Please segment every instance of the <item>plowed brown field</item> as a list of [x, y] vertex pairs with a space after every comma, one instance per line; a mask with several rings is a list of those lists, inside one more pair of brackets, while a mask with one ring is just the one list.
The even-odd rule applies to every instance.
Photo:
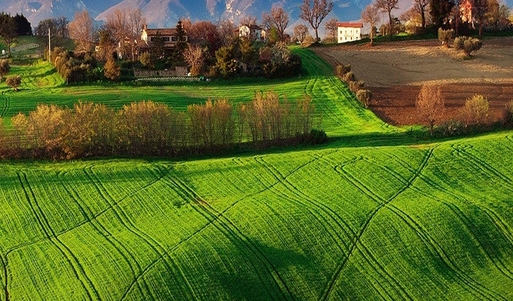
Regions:
[[490, 101], [490, 121], [496, 121], [502, 118], [506, 104], [513, 100], [513, 37], [484, 39], [482, 48], [469, 60], [462, 60], [462, 54], [453, 49], [441, 46], [437, 40], [428, 40], [382, 43], [372, 47], [365, 45], [340, 45], [328, 48], [312, 48], [315, 52], [335, 67], [339, 64], [350, 64], [358, 80], [363, 80], [368, 88], [373, 92], [373, 100], [370, 107], [375, 113], [385, 121], [395, 125], [423, 124], [415, 107], [415, 100], [422, 84], [428, 82], [440, 84], [442, 88], [442, 92], [446, 100], [445, 104], [446, 108], [443, 120], [461, 119], [461, 110], [467, 98], [475, 94], [482, 94]]

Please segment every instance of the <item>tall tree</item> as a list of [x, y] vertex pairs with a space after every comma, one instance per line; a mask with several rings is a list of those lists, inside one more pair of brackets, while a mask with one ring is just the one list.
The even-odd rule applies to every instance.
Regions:
[[456, 5], [455, 4], [454, 0], [429, 0], [430, 2], [429, 4], [430, 8], [429, 12], [431, 16], [431, 20], [438, 28], [443, 27], [444, 27], [444, 23], [451, 12], [452, 8]]
[[389, 27], [390, 31], [389, 32], [391, 36], [393, 31], [394, 25], [394, 21], [391, 12], [394, 9], [398, 9], [398, 0], [376, 0], [375, 3], [376, 7], [380, 9], [383, 12], [387, 13], [389, 21]]
[[11, 56], [11, 46], [16, 40], [17, 36], [15, 22], [13, 18], [8, 14], [4, 13], [0, 13], [0, 35], [4, 40], [4, 41], [8, 48], [8, 55]]
[[370, 36], [370, 45], [373, 45], [373, 40], [375, 28], [378, 22], [380, 21], [379, 8], [372, 4], [368, 4], [362, 12], [361, 17], [363, 22], [368, 23], [370, 27], [369, 38]]
[[500, 5], [497, 0], [488, 0], [488, 9], [486, 15], [486, 19], [488, 24], [492, 26], [494, 30], [498, 30], [500, 24], [504, 24], [509, 23], [508, 16], [509, 18], [510, 12], [509, 8], [505, 5], [504, 4]]
[[230, 20], [226, 19], [219, 22], [217, 26], [221, 39], [221, 43], [223, 46], [227, 46], [233, 43], [237, 36], [235, 35], [236, 28], [235, 24]]
[[276, 30], [278, 37], [279, 41], [285, 41], [285, 30], [288, 25], [289, 21], [289, 17], [287, 13], [281, 6], [273, 6], [270, 13], [264, 12], [262, 18], [264, 25], [265, 29], [269, 31], [273, 28]]
[[200, 45], [207, 48], [209, 53], [213, 56], [217, 50], [221, 47], [222, 43], [221, 36], [216, 25], [209, 21], [199, 21], [191, 24], [187, 32], [188, 41], [193, 44]]
[[27, 19], [23, 14], [17, 14], [14, 16], [14, 20], [17, 34], [21, 36], [31, 36], [32, 34], [32, 28], [30, 23]]
[[413, 0], [413, 6], [414, 10], [420, 14], [421, 18], [421, 20], [422, 28], [426, 28], [426, 10], [429, 4], [429, 0]]
[[480, 39], [482, 36], [482, 31], [484, 24], [486, 21], [486, 14], [488, 10], [487, 0], [473, 0], [473, 7], [475, 12], [475, 16], [478, 22], [478, 35]]
[[304, 40], [308, 34], [308, 29], [306, 25], [302, 24], [298, 24], [294, 26], [293, 31], [293, 35], [294, 39], [298, 41], [299, 43], [303, 43]]
[[173, 50], [173, 57], [175, 61], [175, 62], [182, 63], [184, 62], [184, 59], [183, 54], [188, 45], [186, 33], [182, 25], [182, 21], [178, 20], [176, 27], [176, 37], [177, 41]]
[[105, 30], [111, 31], [111, 37], [116, 41], [119, 46], [118, 50], [122, 58], [129, 58], [133, 60], [135, 56], [137, 41], [139, 38], [139, 32], [142, 27], [143, 21], [141, 9], [135, 9], [130, 8], [122, 10], [118, 9], [106, 17]]
[[300, 8], [300, 18], [308, 22], [314, 30], [315, 34], [316, 42], [319, 42], [319, 38], [318, 29], [326, 16], [330, 13], [333, 8], [333, 2], [325, 0], [304, 0]]
[[325, 24], [325, 28], [328, 35], [331, 43], [336, 43], [337, 41], [338, 21], [336, 18], [330, 18]]
[[204, 52], [201, 46], [195, 45], [188, 45], [183, 54], [184, 59], [186, 63], [191, 67], [190, 72], [192, 76], [198, 76], [204, 66], [204, 62], [205, 58]]
[[92, 49], [94, 44], [93, 39], [93, 32], [94, 30], [93, 25], [93, 21], [86, 9], [81, 12], [76, 12], [74, 18], [68, 25], [70, 36], [76, 43], [76, 50], [79, 52], [90, 52]]
[[440, 86], [437, 86], [429, 84], [424, 84], [421, 88], [416, 100], [416, 106], [419, 111], [419, 115], [423, 117], [424, 121], [428, 123], [431, 136], [433, 133], [433, 129], [436, 122], [439, 122], [443, 114], [444, 110], [445, 99], [442, 95]]

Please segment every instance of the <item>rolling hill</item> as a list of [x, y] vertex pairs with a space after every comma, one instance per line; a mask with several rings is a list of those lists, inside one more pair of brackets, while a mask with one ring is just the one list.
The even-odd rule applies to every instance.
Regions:
[[255, 91], [271, 89], [292, 99], [306, 92], [313, 97], [319, 114], [325, 116], [321, 125], [333, 139], [329, 144], [308, 148], [293, 148], [212, 158], [174, 160], [154, 159], [104, 159], [67, 162], [2, 161], [0, 180], [0, 300], [402, 300], [513, 300], [513, 208], [512, 131], [440, 141], [418, 141], [404, 129], [388, 126], [359, 104], [332, 72], [331, 68], [310, 50], [298, 49], [304, 61], [304, 75], [289, 80], [204, 84], [192, 86], [177, 84], [161, 87], [99, 86], [65, 86], [47, 63], [13, 67], [12, 72], [24, 73], [24, 85], [19, 93], [10, 92], [2, 83], [1, 113], [4, 121], [20, 112], [28, 112], [41, 102], [68, 105], [83, 99], [103, 102], [115, 107], [140, 99], [161, 101], [182, 109], [188, 104], [224, 96], [230, 90], [230, 102], [247, 102]]

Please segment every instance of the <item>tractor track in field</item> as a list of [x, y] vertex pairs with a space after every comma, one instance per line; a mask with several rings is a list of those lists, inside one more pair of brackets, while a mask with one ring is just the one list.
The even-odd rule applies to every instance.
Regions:
[[91, 280], [85, 271], [82, 265], [78, 259], [73, 253], [69, 247], [64, 244], [54, 232], [43, 210], [39, 205], [34, 192], [31, 187], [26, 174], [23, 172], [18, 172], [17, 174], [19, 182], [25, 194], [25, 196], [34, 216], [38, 222], [41, 229], [48, 239], [61, 253], [70, 265], [75, 276], [81, 284], [85, 292], [90, 300], [101, 300], [99, 295]]
[[0, 263], [2, 266], [2, 271], [4, 280], [2, 282], [2, 289], [4, 293], [5, 301], [9, 301], [9, 296], [8, 283], [9, 285], [8, 278], [9, 280], [8, 266], [7, 255], [1, 254], [0, 255]]
[[464, 159], [467, 163], [486, 174], [491, 178], [503, 180], [507, 185], [505, 185], [508, 190], [513, 191], [513, 183], [512, 179], [501, 172], [484, 160], [467, 151], [468, 149], [472, 149], [474, 147], [471, 145], [463, 145], [455, 144], [451, 146], [453, 148], [453, 152], [451, 152], [451, 155]]
[[[316, 161], [323, 159], [323, 156], [319, 156], [298, 167], [285, 176], [271, 164], [267, 163], [262, 157], [256, 160], [275, 177], [277, 184], [281, 184], [297, 198], [294, 201], [291, 195], [284, 194], [281, 190], [277, 190], [276, 194], [282, 196], [289, 201], [300, 205], [307, 208], [314, 207], [318, 209], [331, 219], [345, 235], [350, 240], [357, 235], [356, 234], [351, 227], [339, 214], [329, 207], [302, 192], [288, 180], [288, 177], [306, 166]], [[362, 257], [369, 263], [371, 267], [379, 266], [386, 275], [382, 275], [394, 288], [400, 285], [392, 282], [396, 281], [388, 275], [385, 269], [372, 254], [366, 246], [362, 243], [362, 252], [365, 252], [368, 257], [364, 256]], [[336, 238], [328, 231], [325, 232], [330, 234], [331, 238], [336, 242], [340, 243], [345, 241], [327, 219], [322, 214], [318, 214], [316, 210], [312, 211], [308, 209], [311, 214], [315, 216], [319, 215], [327, 224], [331, 226], [331, 231], [335, 233], [338, 238]], [[350, 246], [344, 244], [346, 251], [339, 247], [341, 253], [350, 253]], [[394, 299], [385, 288], [381, 288], [390, 298]], [[378, 289], [375, 290], [383, 297], [382, 292]], [[376, 273], [382, 274], [379, 269], [375, 269]], [[374, 265], [369, 262], [369, 259], [373, 261]], [[334, 151], [326, 155], [328, 155], [337, 151]]]
[[[368, 218], [364, 222], [362, 226], [352, 241], [349, 252], [337, 267], [322, 293], [321, 300], [328, 300], [330, 295], [334, 289], [335, 285], [343, 270], [358, 247], [358, 245], [363, 245], [361, 239], [368, 228], [371, 222], [377, 214], [391, 202], [400, 194], [410, 187], [413, 182], [423, 169], [429, 160], [431, 154], [429, 153], [424, 159], [418, 170], [418, 174], [413, 174], [410, 180], [399, 190], [393, 195], [386, 200], [381, 197], [370, 189], [350, 173], [345, 171], [345, 167], [361, 160], [365, 160], [365, 157], [358, 157], [345, 163], [340, 166], [335, 166], [334, 168], [336, 172], [345, 178], [354, 186], [367, 196], [379, 204], [370, 213]], [[388, 281], [392, 281], [396, 283], [395, 289], [400, 291], [404, 297], [411, 300], [413, 299], [408, 293], [405, 288], [400, 285], [386, 270], [382, 271], [391, 279]], [[332, 164], [336, 162], [328, 162]], [[378, 261], [375, 258], [374, 261]]]
[[[442, 201], [429, 195], [424, 191], [416, 187], [412, 187], [416, 192], [429, 198], [434, 201], [442, 204], [451, 210], [465, 226], [474, 237], [474, 238], [488, 258], [503, 275], [508, 278], [513, 280], [513, 273], [504, 262], [498, 259], [499, 263], [496, 262], [483, 245], [480, 239], [476, 237], [475, 232], [470, 229], [477, 228], [475, 225], [471, 225], [472, 223], [456, 205], [446, 201]], [[513, 240], [511, 235], [511, 231], [504, 228], [508, 228], [504, 222], [494, 211], [484, 207], [478, 206], [490, 220], [491, 223], [496, 227], [498, 231], [509, 243], [513, 245]], [[479, 283], [470, 278], [468, 279], [462, 279], [459, 276], [458, 278], [465, 281], [463, 282], [472, 289], [477, 284], [480, 293], [484, 296], [487, 294], [492, 295], [493, 293]], [[414, 229], [418, 235], [421, 233], [429, 233], [424, 229], [411, 217], [401, 209], [394, 205], [390, 205], [390, 207], [398, 211], [396, 214], [402, 214], [412, 221], [418, 229]], [[431, 184], [429, 179], [425, 176], [419, 174], [419, 178], [439, 190], [447, 192], [460, 201], [462, 197], [437, 185]], [[443, 253], [445, 258], [449, 260], [454, 267], [457, 267], [456, 264], [452, 262], [441, 246], [436, 243], [436, 240], [428, 235], [424, 235], [431, 241], [437, 244], [439, 249], [437, 253], [439, 255]], [[500, 298], [505, 299], [505, 298], [499, 295], [489, 298], [493, 300]], [[457, 268], [460, 275], [467, 275], [458, 268]], [[418, 236], [426, 244], [427, 240], [423, 237]], [[406, 168], [412, 171], [412, 167], [403, 165]], [[400, 217], [405, 223], [409, 224], [405, 218]], [[496, 218], [503, 226], [498, 225]]]
[[226, 210], [221, 212], [212, 207], [209, 203], [204, 200], [191, 188], [183, 181], [175, 177], [169, 177], [168, 179], [183, 196], [186, 199], [190, 200], [195, 206], [191, 207], [200, 214], [204, 216], [207, 221], [217, 221], [217, 223], [212, 223], [215, 227], [223, 233], [236, 244], [240, 245], [255, 255], [256, 259], [262, 263], [267, 271], [274, 281], [282, 295], [280, 299], [295, 300], [294, 296], [284, 280], [272, 262], [258, 246], [246, 235], [227, 217], [225, 215]]
[[[134, 224], [124, 210], [119, 206], [120, 200], [116, 201], [112, 196], [92, 169], [95, 166], [91, 166], [88, 168], [84, 168], [84, 172], [96, 189], [99, 194], [111, 207], [117, 219], [123, 226], [126, 229], [140, 239], [156, 254], [157, 258], [166, 253], [165, 248], [157, 241], [151, 237], [151, 236], [140, 229]], [[167, 270], [175, 279], [177, 283], [181, 282], [176, 278], [176, 274], [172, 272], [175, 270], [179, 270], [177, 265], [171, 257], [168, 257], [169, 261], [165, 260], [163, 262]], [[188, 286], [189, 293], [194, 296], [192, 288]], [[126, 297], [129, 291], [126, 291], [120, 300], [122, 300]], [[180, 286], [183, 296], [187, 296], [187, 295]], [[128, 195], [120, 199], [122, 200], [127, 199]], [[169, 263], [170, 260], [171, 266]]]
[[[135, 257], [122, 242], [115, 237], [97, 218], [88, 206], [85, 205], [78, 192], [71, 186], [70, 188], [62, 181], [66, 173], [63, 173], [59, 173], [58, 176], [61, 185], [65, 190], [71, 199], [73, 200], [80, 210], [83, 216], [87, 219], [86, 223], [90, 223], [94, 230], [101, 236], [105, 238], [108, 243], [114, 248], [127, 264], [134, 276], [141, 270], [141, 266]], [[144, 281], [143, 285], [146, 292], [147, 296], [152, 296], [151, 291], [146, 281]], [[137, 268], [134, 268], [133, 264], [134, 262]], [[143, 289], [140, 285], [139, 287], [143, 292]], [[127, 256], [131, 257], [130, 261]]]
[[[470, 289], [481, 295], [484, 298], [492, 300], [507, 299], [491, 291], [464, 273], [451, 259], [440, 244], [433, 238], [416, 221], [403, 211], [391, 203], [396, 197], [406, 190], [410, 188], [415, 180], [422, 177], [421, 174], [427, 165], [435, 148], [431, 148], [427, 153], [423, 161], [413, 174], [411, 178], [402, 189], [398, 190], [393, 196], [386, 200], [375, 194], [355, 178], [348, 173], [345, 174], [346, 178], [368, 196], [381, 204], [370, 215], [359, 234], [361, 234], [355, 242], [354, 246], [358, 243], [373, 217], [377, 214], [380, 209], [387, 208], [401, 219], [417, 233], [426, 246], [429, 246], [432, 251], [450, 270], [454, 272], [456, 277]], [[340, 274], [342, 269], [338, 269], [336, 274]], [[349, 259], [349, 255], [343, 263], [345, 264]], [[333, 277], [335, 281], [339, 277]]]
[[[148, 272], [159, 262], [164, 259], [165, 256], [169, 256], [173, 253], [185, 243], [191, 240], [196, 236], [214, 224], [219, 218], [219, 216], [224, 214], [238, 203], [243, 200], [254, 195], [261, 193], [264, 191], [268, 190], [267, 186], [265, 189], [244, 196], [226, 208], [214, 219], [207, 219], [207, 223], [202, 226], [188, 236], [179, 241], [179, 242], [167, 250], [166, 254], [162, 255], [147, 266], [136, 276], [134, 280], [129, 286], [127, 290], [130, 290], [133, 285]], [[175, 191], [177, 191], [176, 183], [171, 179], [166, 182], [164, 178], [164, 182], [167, 186]], [[189, 196], [184, 194], [182, 197], [186, 200], [190, 200]], [[195, 208], [192, 209], [199, 213]], [[261, 279], [260, 274], [258, 277]]]

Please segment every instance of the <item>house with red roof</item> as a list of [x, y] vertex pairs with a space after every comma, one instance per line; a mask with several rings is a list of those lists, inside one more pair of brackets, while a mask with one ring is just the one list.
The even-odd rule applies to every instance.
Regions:
[[338, 40], [337, 38], [338, 43], [342, 43], [360, 40], [361, 38], [362, 33], [363, 23], [359, 22], [338, 22], [337, 25], [338, 29], [337, 30]]

